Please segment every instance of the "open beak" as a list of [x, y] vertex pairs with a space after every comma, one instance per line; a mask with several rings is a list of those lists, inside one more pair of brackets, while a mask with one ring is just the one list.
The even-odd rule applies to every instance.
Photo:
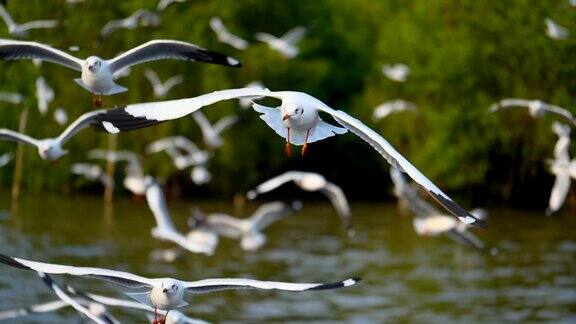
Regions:
[[292, 116], [288, 114], [285, 114], [282, 118], [283, 121], [285, 121], [285, 120], [290, 118]]

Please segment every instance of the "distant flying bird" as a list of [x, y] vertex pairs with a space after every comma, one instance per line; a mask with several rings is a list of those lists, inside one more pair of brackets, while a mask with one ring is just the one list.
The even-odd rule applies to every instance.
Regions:
[[54, 112], [53, 117], [57, 124], [61, 126], [66, 124], [68, 121], [68, 115], [66, 111], [63, 108], [59, 107], [54, 110]]
[[[206, 106], [225, 100], [253, 97], [269, 97], [278, 99], [282, 101], [281, 106], [276, 108], [262, 106], [254, 104], [253, 108], [261, 114], [261, 119], [280, 136], [286, 139], [286, 152], [290, 153], [291, 142], [297, 145], [303, 145], [303, 153], [306, 152], [307, 143], [318, 141], [339, 134], [345, 133], [349, 130], [369, 144], [387, 161], [396, 168], [406, 173], [452, 214], [464, 223], [482, 226], [483, 223], [465, 210], [445, 194], [397, 151], [379, 134], [354, 117], [341, 110], [334, 110], [319, 100], [305, 93], [290, 91], [271, 91], [267, 89], [244, 88], [223, 90], [191, 98], [152, 103], [132, 104], [125, 107], [108, 110], [107, 113], [98, 115], [99, 122], [91, 124], [96, 129], [113, 133], [141, 128], [149, 127], [168, 120], [178, 119], [193, 113]], [[332, 126], [320, 119], [320, 112], [330, 115], [337, 122], [346, 128]]]
[[204, 293], [216, 291], [236, 289], [261, 289], [266, 290], [305, 291], [334, 289], [352, 286], [359, 282], [360, 278], [353, 278], [331, 283], [290, 283], [284, 282], [262, 281], [251, 279], [220, 278], [216, 279], [207, 279], [196, 281], [183, 281], [171, 278], [148, 278], [127, 272], [93, 267], [80, 267], [38, 262], [22, 259], [0, 254], [0, 262], [12, 267], [22, 270], [31, 270], [51, 274], [64, 274], [85, 277], [102, 280], [132, 289], [139, 289], [141, 292], [127, 293], [130, 297], [143, 304], [148, 305], [156, 310], [163, 310], [168, 311], [189, 305], [184, 299], [185, 293]]
[[[201, 150], [189, 139], [183, 136], [173, 136], [169, 137], [165, 137], [150, 144], [146, 147], [146, 153], [149, 154], [157, 153], [165, 150], [172, 160], [175, 166], [178, 170], [182, 170], [192, 166], [203, 164], [207, 163], [212, 155], [209, 152]], [[186, 154], [180, 152], [185, 150]]]
[[147, 68], [144, 73], [146, 78], [148, 79], [153, 88], [154, 95], [156, 98], [160, 98], [165, 97], [168, 93], [173, 87], [182, 83], [184, 78], [180, 75], [173, 76], [171, 77], [163, 83], [160, 80], [156, 72], [151, 69]]
[[18, 93], [6, 92], [0, 92], [0, 102], [5, 102], [13, 104], [19, 104], [23, 102], [24, 100], [24, 96]]
[[229, 32], [227, 28], [224, 25], [222, 21], [219, 17], [213, 17], [210, 21], [209, 26], [210, 24], [211, 29], [215, 32], [219, 41], [223, 43], [227, 44], [237, 49], [242, 50], [246, 49], [249, 45], [247, 41]]
[[82, 115], [65, 129], [57, 138], [36, 139], [31, 137], [30, 136], [6, 129], [0, 129], [0, 140], [14, 141], [36, 147], [41, 158], [45, 160], [53, 161], [58, 159], [68, 152], [61, 147], [70, 139], [83, 129], [89, 126], [94, 120], [95, 116], [103, 111], [92, 111]]
[[306, 34], [306, 29], [301, 26], [292, 29], [287, 32], [281, 37], [277, 37], [267, 33], [256, 33], [255, 38], [260, 41], [268, 44], [269, 47], [274, 50], [279, 52], [284, 58], [290, 59], [294, 58], [298, 55], [300, 51], [296, 44], [301, 41]]
[[54, 20], [40, 20], [32, 21], [22, 24], [17, 24], [12, 18], [3, 5], [0, 4], [0, 16], [7, 26], [9, 31], [10, 35], [21, 38], [27, 37], [29, 30], [36, 29], [45, 29], [54, 28], [58, 25], [58, 21]]
[[140, 26], [149, 27], [157, 27], [160, 23], [160, 17], [157, 13], [144, 9], [139, 9], [126, 18], [113, 20], [110, 21], [105, 24], [100, 32], [101, 36], [106, 37], [110, 36], [113, 33], [121, 29], [131, 30], [135, 28]]
[[382, 119], [395, 112], [408, 111], [417, 112], [417, 106], [410, 102], [400, 99], [395, 100], [386, 101], [375, 108], [373, 112], [373, 120], [377, 121]]
[[6, 166], [12, 160], [13, 156], [13, 154], [11, 153], [5, 153], [1, 155], [0, 156], [0, 168]]
[[549, 201], [549, 205], [546, 211], [546, 215], [550, 215], [558, 211], [564, 203], [570, 189], [572, 177], [576, 179], [576, 159], [571, 160], [569, 156], [570, 136], [571, 131], [569, 126], [556, 122], [552, 124], [552, 130], [559, 137], [554, 149], [554, 159], [548, 161], [551, 173], [555, 175], [556, 177], [551, 193]]
[[262, 183], [252, 190], [247, 193], [247, 197], [251, 200], [262, 194], [270, 192], [291, 181], [303, 190], [311, 192], [320, 192], [328, 198], [341, 219], [347, 231], [351, 234], [352, 226], [352, 215], [348, 201], [344, 193], [340, 187], [326, 180], [326, 178], [320, 174], [311, 172], [293, 171], [289, 171], [272, 178]]
[[47, 112], [49, 108], [49, 104], [53, 101], [54, 97], [54, 92], [52, 88], [48, 85], [43, 77], [38, 77], [36, 80], [36, 93], [39, 112], [43, 115]]
[[[5, 60], [30, 59], [39, 59], [59, 64], [82, 73], [81, 78], [75, 79], [76, 83], [97, 96], [111, 95], [127, 91], [127, 89], [115, 83], [113, 77], [114, 73], [131, 66], [141, 63], [163, 59], [174, 59], [189, 60], [235, 67], [239, 67], [240, 63], [234, 59], [218, 53], [210, 51], [189, 43], [171, 40], [153, 40], [132, 49], [110, 60], [105, 60], [95, 56], [91, 56], [84, 60], [75, 57], [67, 53], [40, 43], [17, 41], [8, 41], [0, 42], [0, 59]], [[97, 97], [94, 103], [97, 107], [101, 106], [101, 97]]]
[[189, 219], [189, 225], [207, 228], [214, 231], [219, 235], [240, 240], [240, 245], [243, 250], [250, 251], [255, 251], [262, 247], [266, 241], [266, 237], [263, 231], [270, 225], [279, 220], [292, 215], [301, 210], [303, 204], [299, 201], [295, 201], [289, 205], [282, 202], [274, 202], [263, 204], [248, 218], [242, 219], [231, 216], [227, 214], [219, 213], [206, 215], [198, 209], [195, 209], [191, 221]]
[[[251, 107], [254, 99], [255, 100], [259, 98], [257, 97], [253, 97], [255, 98], [240, 98], [239, 101], [240, 105], [242, 109], [247, 109]], [[244, 87], [246, 88], [265, 89], [265, 87], [262, 82], [258, 81], [253, 81], [249, 83]]]
[[210, 123], [202, 111], [197, 111], [192, 114], [192, 116], [200, 128], [202, 133], [205, 144], [209, 147], [214, 149], [220, 147], [222, 144], [221, 133], [230, 127], [238, 121], [238, 116], [234, 115], [225, 116], [219, 120], [214, 124]]
[[499, 111], [503, 109], [509, 109], [515, 107], [521, 107], [528, 108], [529, 114], [534, 118], [538, 118], [543, 116], [547, 114], [552, 114], [562, 118], [566, 121], [568, 121], [572, 126], [576, 125], [576, 120], [570, 111], [564, 108], [546, 103], [540, 100], [533, 100], [513, 98], [506, 98], [508, 99], [503, 99], [496, 103], [492, 104], [489, 108], [489, 112], [493, 113]]
[[565, 27], [561, 26], [551, 19], [546, 17], [545, 21], [546, 29], [546, 35], [552, 39], [559, 40], [563, 40], [568, 38], [570, 34], [570, 32]]
[[159, 12], [165, 11], [167, 7], [174, 3], [183, 3], [187, 1], [188, 0], [160, 0], [157, 5], [157, 6], [156, 10]]
[[76, 175], [80, 175], [91, 181], [98, 181], [106, 187], [114, 187], [114, 181], [99, 165], [88, 163], [76, 163], [71, 166], [71, 172]]
[[397, 64], [389, 65], [385, 65], [382, 67], [382, 71], [385, 76], [389, 79], [393, 81], [400, 82], [405, 82], [411, 70], [410, 69], [406, 64], [398, 63]]
[[212, 180], [212, 176], [205, 164], [201, 164], [203, 165], [198, 165], [193, 167], [190, 174], [190, 177], [194, 184], [200, 186], [208, 183]]
[[144, 196], [148, 187], [153, 181], [153, 179], [150, 175], [145, 175], [139, 156], [135, 153], [130, 151], [113, 151], [98, 149], [93, 149], [88, 152], [88, 158], [93, 159], [97, 159], [115, 163], [122, 162], [127, 162], [127, 165], [125, 169], [125, 176], [123, 180], [123, 186], [134, 195], [139, 196]]

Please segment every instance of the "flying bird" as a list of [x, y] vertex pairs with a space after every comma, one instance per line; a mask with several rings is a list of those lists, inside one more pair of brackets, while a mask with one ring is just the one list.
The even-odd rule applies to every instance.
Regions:
[[311, 172], [295, 171], [289, 171], [270, 179], [257, 186], [255, 189], [248, 192], [247, 197], [252, 200], [262, 194], [270, 192], [287, 183], [291, 182], [295, 184], [303, 190], [311, 192], [320, 192], [328, 198], [341, 219], [348, 233], [351, 234], [352, 230], [351, 210], [347, 199], [344, 193], [340, 187], [326, 180], [326, 178], [320, 174]]
[[210, 20], [209, 24], [211, 28], [216, 34], [219, 41], [223, 43], [227, 44], [237, 49], [242, 50], [246, 49], [249, 45], [247, 41], [229, 32], [227, 28], [224, 25], [222, 21], [219, 17], [214, 17]]
[[53, 161], [58, 159], [68, 153], [62, 147], [65, 143], [95, 120], [95, 118], [101, 111], [96, 110], [83, 114], [71, 124], [56, 138], [36, 139], [21, 133], [6, 129], [0, 129], [0, 140], [14, 141], [36, 147], [41, 158], [49, 161]]
[[149, 175], [145, 175], [139, 156], [135, 153], [130, 151], [111, 151], [99, 149], [94, 149], [88, 152], [88, 158], [104, 160], [108, 162], [118, 163], [119, 162], [127, 162], [125, 170], [125, 176], [123, 180], [123, 186], [135, 196], [144, 196], [148, 187], [153, 182], [153, 178]]
[[240, 245], [243, 250], [248, 251], [255, 251], [261, 248], [266, 242], [266, 237], [263, 231], [276, 221], [291, 216], [302, 209], [302, 203], [299, 201], [295, 201], [290, 204], [286, 204], [282, 202], [272, 202], [261, 205], [249, 218], [241, 219], [222, 213], [210, 214], [206, 215], [200, 209], [195, 209], [189, 222], [189, 226], [194, 229], [196, 228], [215, 231], [218, 235], [240, 240]]
[[[169, 137], [165, 137], [150, 144], [146, 147], [146, 153], [151, 154], [165, 151], [170, 157], [178, 170], [183, 170], [191, 166], [199, 165], [207, 163], [211, 157], [211, 155], [208, 151], [200, 150], [197, 145], [187, 138], [183, 136], [173, 136]], [[187, 152], [183, 155], [181, 151]]]
[[295, 292], [300, 291], [325, 290], [347, 287], [355, 284], [361, 279], [353, 278], [331, 283], [294, 283], [227, 278], [209, 279], [194, 281], [183, 281], [171, 278], [149, 278], [133, 274], [128, 272], [89, 267], [79, 267], [31, 261], [0, 254], [0, 262], [15, 268], [23, 270], [30, 270], [52, 274], [65, 274], [86, 277], [103, 280], [132, 289], [146, 290], [142, 292], [126, 293], [130, 297], [143, 304], [148, 305], [156, 310], [164, 310], [168, 313], [173, 309], [189, 305], [184, 300], [185, 293], [205, 293], [222, 290], [241, 289], [282, 290]]
[[383, 65], [382, 70], [383, 74], [389, 79], [393, 81], [400, 82], [404, 82], [408, 79], [407, 78], [410, 73], [410, 68], [406, 64], [398, 63], [397, 64], [387, 65]]
[[161, 12], [165, 10], [166, 10], [167, 7], [174, 3], [183, 3], [187, 1], [188, 0], [160, 0], [157, 5], [156, 11]]
[[556, 212], [562, 207], [570, 190], [571, 182], [572, 178], [576, 178], [576, 159], [571, 160], [569, 156], [570, 136], [571, 131], [569, 126], [555, 121], [552, 125], [553, 132], [559, 137], [554, 149], [554, 159], [548, 161], [551, 173], [555, 175], [556, 177], [551, 193], [549, 201], [549, 205], [546, 211], [547, 216]]
[[71, 171], [73, 174], [82, 176], [86, 178], [87, 180], [96, 181], [96, 180], [106, 187], [114, 187], [114, 181], [99, 165], [88, 163], [76, 163], [71, 166]]
[[65, 125], [68, 121], [68, 115], [66, 111], [63, 108], [59, 107], [54, 110], [53, 117], [57, 124], [61, 126]]
[[0, 156], [0, 167], [4, 167], [5, 166], [11, 161], [13, 157], [12, 153], [5, 153], [1, 155]]
[[101, 30], [100, 35], [103, 37], [108, 37], [113, 33], [121, 29], [132, 30], [139, 26], [150, 27], [157, 27], [160, 23], [160, 16], [156, 13], [149, 10], [143, 9], [139, 9], [126, 18], [120, 19], [112, 20], [106, 23]]
[[207, 50], [192, 44], [173, 40], [152, 40], [128, 51], [112, 59], [106, 60], [96, 56], [91, 56], [84, 60], [80, 59], [62, 51], [40, 43], [19, 41], [5, 41], [0, 43], [0, 59], [5, 60], [30, 59], [39, 59], [62, 65], [74, 70], [81, 72], [81, 78], [75, 79], [76, 83], [88, 91], [96, 95], [94, 103], [97, 107], [102, 106], [101, 95], [111, 95], [127, 91], [127, 89], [115, 83], [113, 77], [114, 73], [131, 66], [146, 62], [164, 59], [176, 59], [196, 61], [234, 67], [238, 67], [241, 65], [237, 60], [218, 53]]
[[173, 76], [171, 77], [163, 83], [160, 80], [156, 72], [151, 69], [147, 68], [144, 72], [145, 76], [149, 81], [152, 86], [155, 98], [161, 98], [166, 96], [171, 89], [177, 85], [181, 84], [183, 81], [183, 77], [180, 75]]
[[219, 148], [222, 144], [221, 133], [230, 127], [238, 121], [238, 117], [234, 115], [225, 116], [219, 120], [214, 124], [211, 124], [203, 112], [199, 110], [193, 113], [192, 116], [200, 128], [202, 133], [205, 144], [209, 147], [214, 149]]
[[47, 29], [54, 28], [58, 25], [58, 21], [54, 20], [37, 20], [28, 22], [23, 24], [19, 24], [15, 22], [4, 6], [0, 4], [0, 16], [4, 21], [8, 28], [8, 32], [13, 36], [21, 38], [24, 38], [28, 36], [28, 32], [33, 29]]
[[[272, 91], [265, 89], [244, 88], [218, 91], [192, 98], [160, 102], [128, 105], [124, 107], [109, 110], [104, 114], [98, 116], [99, 122], [91, 124], [97, 129], [113, 133], [147, 127], [169, 120], [181, 118], [197, 111], [203, 107], [225, 100], [252, 97], [269, 97], [278, 99], [282, 101], [281, 106], [277, 108], [265, 107], [254, 103], [254, 109], [262, 114], [261, 119], [279, 135], [287, 140], [287, 149], [291, 143], [302, 145], [305, 153], [307, 143], [321, 140], [338, 134], [342, 134], [349, 130], [369, 144], [385, 159], [394, 167], [406, 173], [444, 207], [464, 223], [482, 226], [482, 222], [466, 211], [445, 194], [397, 151], [383, 137], [354, 117], [341, 110], [334, 110], [319, 100], [305, 93], [289, 91]], [[333, 126], [323, 121], [319, 116], [320, 112], [330, 115], [344, 128]]]
[[54, 100], [54, 92], [52, 88], [48, 85], [45, 79], [42, 76], [37, 78], [35, 83], [36, 85], [36, 92], [38, 108], [41, 114], [44, 115], [48, 111], [50, 103]]
[[503, 99], [496, 103], [492, 104], [489, 108], [489, 112], [493, 113], [499, 111], [516, 107], [528, 108], [529, 114], [534, 118], [539, 118], [547, 114], [551, 114], [561, 118], [568, 122], [572, 125], [576, 125], [576, 120], [571, 112], [564, 108], [546, 103], [540, 100], [533, 100], [514, 98], [506, 98], [508, 99]]
[[557, 40], [563, 40], [568, 38], [570, 34], [569, 30], [562, 26], [558, 24], [550, 18], [546, 18], [545, 20], [546, 30], [546, 35], [552, 39]]
[[378, 121], [386, 117], [391, 114], [397, 112], [408, 111], [417, 112], [417, 107], [414, 103], [406, 101], [401, 99], [396, 99], [398, 100], [393, 100], [385, 102], [376, 107], [373, 112], [373, 120]]
[[295, 58], [299, 53], [300, 51], [296, 44], [301, 41], [306, 34], [306, 28], [299, 26], [290, 30], [280, 37], [277, 37], [267, 33], [256, 33], [255, 38], [260, 41], [266, 43], [272, 49], [280, 53], [284, 58], [289, 59]]
[[10, 92], [0, 92], [0, 102], [5, 102], [13, 104], [19, 104], [23, 102], [25, 98], [22, 94]]

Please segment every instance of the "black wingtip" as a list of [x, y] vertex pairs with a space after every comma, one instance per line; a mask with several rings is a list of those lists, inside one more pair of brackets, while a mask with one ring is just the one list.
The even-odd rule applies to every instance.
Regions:
[[34, 270], [29, 267], [19, 262], [12, 257], [0, 253], [0, 262], [13, 267], [24, 270]]
[[358, 277], [353, 277], [342, 281], [330, 283], [322, 284], [318, 286], [308, 289], [306, 290], [326, 290], [342, 288], [352, 286], [361, 281], [362, 279]]
[[102, 113], [98, 114], [90, 125], [97, 131], [113, 133], [129, 131], [149, 127], [161, 123], [161, 121], [149, 119], [145, 117], [135, 117], [126, 112], [125, 107], [118, 108], [110, 109]]
[[471, 214], [456, 203], [452, 200], [431, 190], [428, 190], [429, 194], [436, 200], [445, 208], [458, 218], [463, 222], [469, 225], [482, 228], [486, 228], [486, 221], [479, 219]]

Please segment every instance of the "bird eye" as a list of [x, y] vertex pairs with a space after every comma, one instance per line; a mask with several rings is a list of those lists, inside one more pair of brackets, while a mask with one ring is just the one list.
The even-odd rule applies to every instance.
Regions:
[[177, 290], [178, 287], [174, 284], [173, 286], [172, 284], [172, 289], [175, 290]]

